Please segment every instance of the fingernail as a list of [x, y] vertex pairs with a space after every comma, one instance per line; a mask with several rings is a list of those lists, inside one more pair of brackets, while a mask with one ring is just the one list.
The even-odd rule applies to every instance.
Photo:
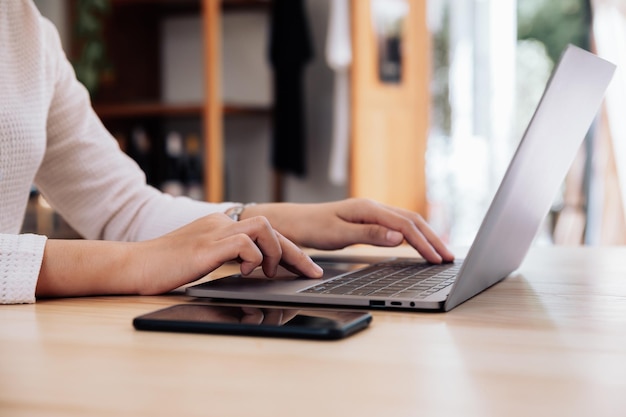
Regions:
[[249, 275], [254, 269], [254, 267], [247, 264], [243, 264], [243, 262], [240, 267], [241, 274], [245, 276]]
[[317, 276], [321, 277], [323, 274], [323, 270], [319, 265], [315, 264], [314, 265], [314, 270]]
[[404, 238], [404, 236], [399, 232], [391, 230], [388, 230], [386, 234], [386, 240], [391, 243], [397, 243], [401, 242]]

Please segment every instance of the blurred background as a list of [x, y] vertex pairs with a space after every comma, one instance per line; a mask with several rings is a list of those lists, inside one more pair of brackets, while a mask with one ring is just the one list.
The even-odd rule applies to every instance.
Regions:
[[[540, 98], [553, 66], [569, 42], [593, 51], [619, 65], [626, 62], [626, 5], [620, 0], [184, 0], [36, 0], [37, 8], [58, 27], [65, 49], [79, 77], [91, 94], [94, 108], [121, 147], [143, 168], [150, 183], [166, 192], [203, 200], [320, 202], [355, 196], [372, 198], [420, 212], [450, 245], [470, 245], [507, 165]], [[538, 237], [537, 244], [604, 245], [625, 244], [624, 208], [626, 204], [626, 124], [620, 114], [626, 109], [626, 78], [620, 70]], [[56, 237], [75, 237], [70, 226], [51, 209], [35, 190], [23, 229]]]

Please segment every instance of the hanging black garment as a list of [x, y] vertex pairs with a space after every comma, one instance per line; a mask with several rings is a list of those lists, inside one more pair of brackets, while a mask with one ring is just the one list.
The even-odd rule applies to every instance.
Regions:
[[271, 26], [269, 52], [271, 62], [273, 69], [273, 90], [274, 98], [272, 157], [272, 164], [275, 170], [303, 176], [306, 174], [306, 141], [304, 109], [303, 77], [306, 64], [313, 56], [313, 50], [305, 8], [304, 0], [273, 0], [271, 14]]

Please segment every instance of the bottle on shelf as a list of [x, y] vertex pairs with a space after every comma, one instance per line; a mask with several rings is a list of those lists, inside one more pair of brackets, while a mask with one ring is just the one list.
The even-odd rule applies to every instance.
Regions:
[[132, 129], [130, 143], [127, 144], [128, 148], [128, 154], [135, 160], [146, 175], [148, 182], [151, 182], [153, 172], [152, 169], [152, 147], [150, 138], [146, 130], [143, 126], [137, 126]]
[[185, 139], [186, 163], [186, 177], [187, 187], [186, 194], [191, 198], [197, 200], [204, 200], [204, 195], [202, 183], [203, 170], [201, 142], [200, 137], [194, 133], [189, 133]]
[[177, 132], [173, 131], [168, 133], [165, 139], [165, 151], [164, 166], [161, 168], [164, 169], [164, 180], [161, 185], [161, 190], [166, 193], [175, 196], [181, 196], [186, 194], [184, 184], [185, 162], [184, 147], [182, 135]]

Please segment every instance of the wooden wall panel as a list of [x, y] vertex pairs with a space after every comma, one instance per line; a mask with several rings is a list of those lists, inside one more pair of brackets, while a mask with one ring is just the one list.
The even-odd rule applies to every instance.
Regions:
[[426, 0], [407, 0], [410, 6], [404, 31], [402, 82], [398, 84], [389, 84], [381, 82], [378, 77], [376, 39], [372, 24], [371, 1], [352, 0], [353, 61], [351, 76], [351, 149], [350, 194], [355, 197], [365, 197], [416, 211], [426, 217], [427, 211], [425, 169], [425, 156], [428, 127], [429, 99], [429, 36], [426, 24]]

